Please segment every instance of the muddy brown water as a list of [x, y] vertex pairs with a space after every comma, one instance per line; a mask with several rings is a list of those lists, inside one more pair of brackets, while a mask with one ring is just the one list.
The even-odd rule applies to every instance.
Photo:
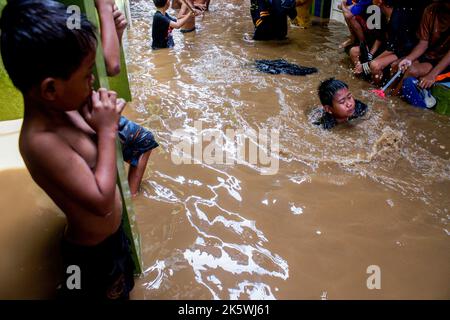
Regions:
[[[411, 107], [397, 99], [379, 100], [368, 91], [374, 87], [352, 76], [347, 56], [336, 47], [348, 36], [344, 25], [332, 22], [326, 26], [315, 26], [309, 29], [291, 28], [288, 41], [257, 43], [250, 40], [252, 29], [248, 1], [212, 1], [210, 12], [197, 19], [197, 33], [183, 35], [174, 30], [175, 49], [154, 51], [150, 48], [153, 7], [152, 1], [136, 0], [130, 2], [134, 25], [128, 32], [128, 68], [134, 100], [128, 107], [126, 115], [152, 130], [161, 146], [152, 155], [143, 181], [142, 194], [134, 201], [143, 245], [144, 275], [136, 282], [133, 299], [450, 299], [450, 230], [449, 223], [450, 185], [450, 122], [448, 117]], [[34, 291], [14, 290], [12, 283], [20, 274], [17, 268], [37, 258], [30, 251], [50, 254], [43, 242], [54, 243], [60, 232], [43, 233], [39, 222], [44, 214], [33, 201], [41, 201], [52, 207], [45, 195], [31, 201], [29, 195], [38, 192], [25, 171], [0, 173], [1, 190], [9, 190], [6, 198], [2, 196], [3, 219], [0, 245], [2, 252], [8, 251], [9, 264], [2, 259], [0, 296], [44, 297], [48, 294], [56, 264], [25, 267], [26, 280], [40, 267], [39, 279], [49, 279], [41, 290], [30, 284]], [[225, 129], [248, 130], [275, 129], [279, 134], [278, 171], [271, 175], [263, 175], [264, 167], [247, 159], [230, 165], [213, 163], [175, 164], [172, 158], [180, 135], [217, 134], [226, 140]], [[315, 93], [320, 80], [332, 76], [346, 81], [356, 97], [370, 105], [370, 111], [365, 119], [325, 132], [310, 124], [310, 111], [320, 103]], [[302, 65], [318, 67], [319, 73], [304, 77], [261, 74], [253, 68], [254, 59], [283, 59]], [[369, 290], [367, 267], [377, 265], [381, 272], [381, 289]], [[60, 231], [63, 221], [57, 210], [51, 209], [45, 213], [46, 221]], [[26, 233], [16, 245], [14, 230]], [[217, 149], [235, 150], [236, 146], [218, 144]], [[38, 209], [19, 218], [29, 205]], [[13, 262], [21, 255], [27, 255], [27, 260]], [[202, 128], [195, 127], [195, 121], [201, 121]], [[30, 241], [30, 232], [38, 240]]]

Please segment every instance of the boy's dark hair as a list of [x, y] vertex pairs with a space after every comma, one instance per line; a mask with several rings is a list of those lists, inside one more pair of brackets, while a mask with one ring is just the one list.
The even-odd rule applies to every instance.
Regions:
[[73, 18], [71, 13], [67, 11], [67, 7], [60, 3], [52, 0], [9, 0], [3, 11], [0, 20], [1, 37], [0, 42], [1, 53], [4, 65], [14, 85], [23, 93], [28, 92], [33, 86], [37, 85], [47, 77], [67, 79], [77, 70], [86, 56], [95, 49], [97, 43], [95, 29], [85, 16], [81, 14], [80, 28], [71, 30], [68, 26], [68, 21]]
[[164, 7], [169, 0], [153, 0], [155, 6], [158, 8]]
[[337, 91], [346, 88], [348, 89], [348, 85], [345, 83], [339, 80], [333, 79], [335, 78], [331, 78], [324, 81], [319, 85], [318, 92], [319, 97], [322, 105], [325, 105], [332, 106], [332, 104], [333, 98]]

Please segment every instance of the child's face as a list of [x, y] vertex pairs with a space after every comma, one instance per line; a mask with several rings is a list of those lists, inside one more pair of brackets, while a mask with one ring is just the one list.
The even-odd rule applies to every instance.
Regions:
[[85, 57], [80, 66], [71, 76], [69, 79], [65, 80], [57, 79], [58, 83], [59, 81], [57, 99], [60, 101], [54, 101], [58, 103], [54, 103], [60, 108], [63, 107], [65, 111], [78, 110], [87, 103], [91, 95], [93, 88], [94, 77], [93, 74], [93, 69], [95, 62], [95, 52], [93, 49], [92, 52]]
[[355, 110], [355, 101], [352, 94], [347, 88], [343, 88], [336, 92], [333, 98], [332, 104], [332, 108], [327, 108], [327, 111], [333, 114], [335, 118], [339, 120], [343, 120], [347, 119], [352, 116]]

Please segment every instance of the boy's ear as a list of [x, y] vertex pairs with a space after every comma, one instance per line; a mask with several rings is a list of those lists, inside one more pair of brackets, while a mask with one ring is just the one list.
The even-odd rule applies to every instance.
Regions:
[[42, 98], [50, 101], [54, 101], [56, 99], [57, 95], [58, 87], [57, 80], [53, 78], [49, 77], [50, 78], [46, 78], [41, 82], [40, 89], [40, 94]]
[[324, 111], [331, 114], [332, 113], [332, 109], [331, 106], [327, 105], [323, 105], [323, 107]]

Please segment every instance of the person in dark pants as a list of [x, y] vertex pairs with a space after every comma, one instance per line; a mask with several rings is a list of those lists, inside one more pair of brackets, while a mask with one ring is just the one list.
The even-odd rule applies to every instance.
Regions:
[[295, 1], [277, 0], [251, 0], [251, 14], [254, 25], [255, 25], [254, 40], [282, 40], [286, 38], [288, 30], [288, 23], [287, 19], [288, 15], [292, 19], [296, 19], [297, 13], [295, 5]]

